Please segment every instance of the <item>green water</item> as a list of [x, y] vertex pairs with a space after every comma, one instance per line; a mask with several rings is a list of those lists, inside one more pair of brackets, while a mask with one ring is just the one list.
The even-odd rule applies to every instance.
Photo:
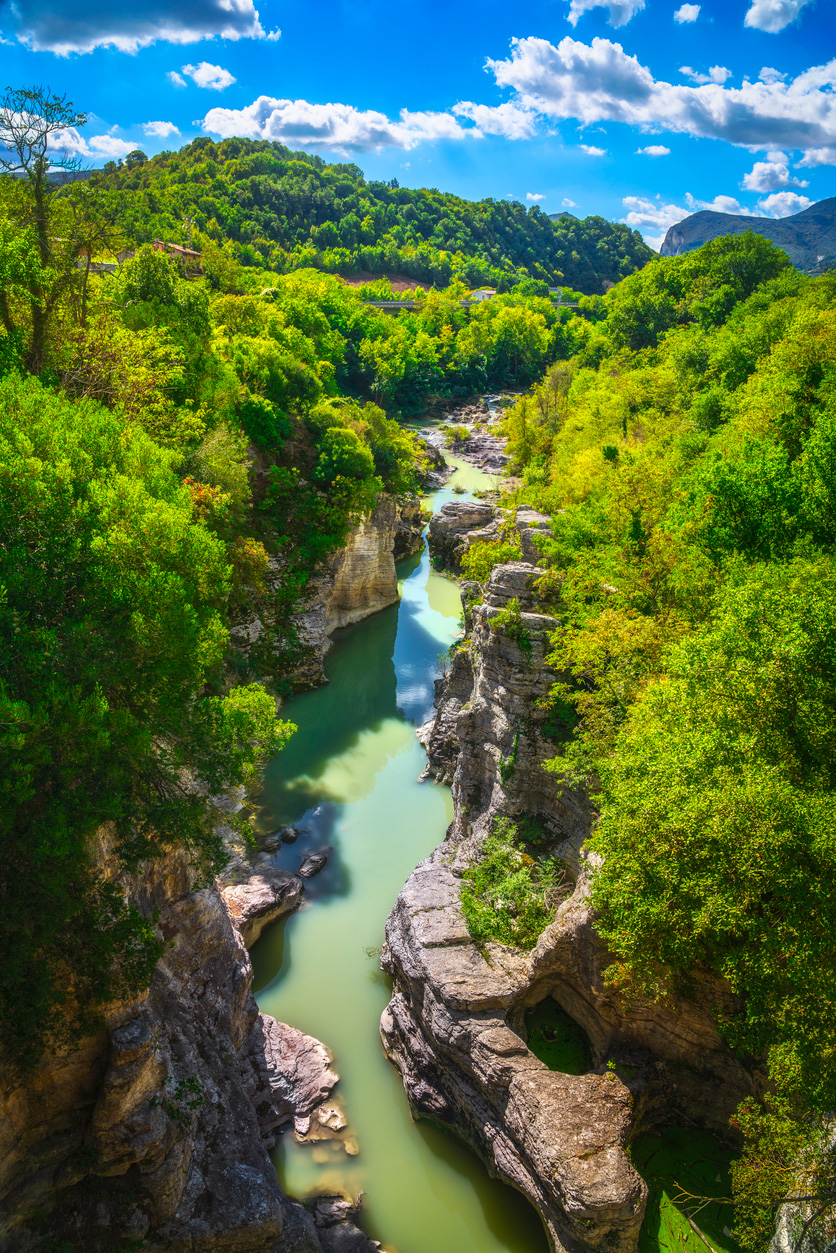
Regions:
[[[340, 1142], [299, 1145], [287, 1131], [276, 1149], [276, 1162], [285, 1189], [297, 1198], [337, 1190], [355, 1195], [364, 1190], [363, 1225], [387, 1250], [406, 1253], [545, 1253], [548, 1244], [536, 1213], [520, 1195], [489, 1178], [478, 1160], [452, 1137], [424, 1122], [413, 1123], [399, 1076], [383, 1057], [377, 1026], [390, 991], [377, 963], [386, 917], [411, 870], [441, 841], [452, 814], [448, 789], [416, 780], [426, 761], [414, 731], [430, 714], [439, 655], [460, 633], [460, 599], [457, 585], [430, 570], [427, 552], [401, 565], [402, 602], [340, 633], [325, 662], [329, 684], [287, 702], [282, 712], [300, 727], [287, 749], [266, 768], [262, 798], [265, 830], [290, 823], [306, 833], [276, 856], [276, 862], [294, 871], [308, 851], [328, 850], [328, 866], [308, 884], [304, 908], [267, 931], [252, 951], [257, 999], [262, 1010], [319, 1038], [332, 1049], [341, 1079], [335, 1094], [349, 1122], [351, 1157]], [[492, 477], [453, 457], [457, 470], [447, 486], [431, 498], [435, 510], [454, 495], [456, 481], [470, 492], [493, 485]]]

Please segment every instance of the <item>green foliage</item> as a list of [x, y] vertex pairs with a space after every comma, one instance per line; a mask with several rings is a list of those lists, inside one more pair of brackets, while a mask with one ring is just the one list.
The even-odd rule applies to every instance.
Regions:
[[152, 920], [126, 904], [120, 887], [95, 871], [95, 841], [105, 838], [118, 865], [129, 866], [175, 842], [184, 843], [207, 870], [221, 854], [203, 798], [182, 783], [189, 774], [214, 794], [243, 779], [284, 741], [292, 728], [276, 721], [274, 702], [261, 687], [234, 689], [228, 697], [200, 696], [207, 678], [219, 666], [227, 640], [221, 609], [231, 581], [223, 543], [193, 518], [191, 494], [174, 472], [177, 457], [155, 445], [139, 427], [126, 429], [118, 416], [87, 401], [71, 402], [33, 382], [12, 376], [0, 383], [0, 635], [3, 641], [0, 675], [0, 736], [5, 767], [2, 790], [2, 981], [0, 999], [10, 1060], [33, 1064], [45, 1039], [66, 1043], [97, 1024], [97, 1007], [103, 1000], [134, 993], [147, 982], [160, 951]]
[[489, 620], [490, 628], [514, 642], [525, 660], [526, 664], [530, 664], [532, 649], [531, 638], [525, 626], [518, 597], [512, 597], [505, 608], [494, 613]]
[[[367, 179], [353, 164], [327, 165], [321, 158], [289, 150], [279, 144], [235, 138], [216, 143], [202, 137], [176, 153], [164, 153], [148, 161], [92, 175], [95, 182], [117, 198], [121, 228], [138, 243], [160, 237], [186, 243], [184, 218], [195, 225], [205, 252], [209, 251], [209, 274], [215, 286], [234, 286], [227, 271], [231, 261], [246, 269], [261, 265], [281, 273], [313, 266], [330, 273], [401, 273], [425, 285], [445, 286], [455, 279], [467, 290], [487, 284], [502, 292], [519, 283], [524, 295], [545, 299], [549, 287], [561, 282], [585, 292], [597, 292], [647, 263], [653, 255], [635, 230], [597, 217], [551, 219], [535, 207], [527, 210], [517, 202], [486, 200], [475, 203], [432, 189], [413, 190]], [[392, 298], [388, 285], [377, 284], [367, 297]]]
[[492, 941], [525, 949], [531, 949], [552, 918], [563, 891], [563, 877], [554, 859], [544, 858], [538, 861], [520, 849], [516, 841], [516, 828], [508, 819], [499, 819], [482, 847], [482, 857], [478, 864], [464, 872], [460, 893], [461, 907], [469, 933], [480, 946]]
[[494, 566], [508, 562], [521, 560], [522, 556], [518, 541], [512, 540], [498, 540], [494, 541], [482, 541], [472, 545], [463, 556], [460, 563], [464, 577], [483, 583], [488, 581]]
[[746, 1149], [734, 1172], [741, 1242], [752, 1252], [764, 1249], [789, 1172], [808, 1169], [816, 1240], [825, 1242], [836, 1212], [823, 1136], [836, 1100], [836, 970], [830, 938], [836, 923], [833, 754], [836, 603], [834, 540], [836, 325], [832, 282], [799, 277], [776, 249], [750, 235], [721, 240], [681, 258], [656, 261], [609, 293], [573, 359], [557, 365], [504, 419], [521, 487], [511, 499], [552, 513], [538, 592], [559, 620], [548, 665], [561, 676], [543, 706], [561, 746], [549, 769], [596, 792], [601, 815], [592, 847], [603, 857], [592, 886], [601, 933], [614, 957], [608, 976], [620, 986], [659, 996], [691, 992], [705, 973], [724, 980], [737, 997], [720, 1029], [738, 1054], [768, 1065], [776, 1103], [741, 1111]]

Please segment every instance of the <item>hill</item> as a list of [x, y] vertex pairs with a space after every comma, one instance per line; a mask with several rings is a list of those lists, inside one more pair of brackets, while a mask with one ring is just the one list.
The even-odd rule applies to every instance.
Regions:
[[833, 268], [836, 264], [836, 197], [821, 201], [794, 215], [781, 219], [776, 219], [724, 214], [711, 211], [701, 211], [686, 218], [669, 229], [660, 250], [662, 256], [682, 255], [722, 235], [737, 235], [749, 230], [766, 237], [785, 251], [796, 268], [806, 271]]
[[518, 202], [487, 199], [475, 203], [435, 189], [406, 189], [392, 182], [367, 180], [355, 164], [326, 164], [321, 158], [292, 151], [279, 144], [235, 138], [216, 143], [202, 137], [181, 150], [110, 166], [93, 177], [97, 185], [115, 193], [120, 223], [131, 242], [142, 243], [160, 237], [183, 243], [196, 231], [229, 248], [233, 260], [282, 272], [313, 266], [330, 273], [383, 272], [399, 274], [426, 285], [446, 286], [455, 276], [471, 287], [485, 284], [505, 292], [527, 277], [593, 294], [642, 267], [654, 255], [636, 231], [599, 217], [553, 221], [536, 206], [528, 210]]

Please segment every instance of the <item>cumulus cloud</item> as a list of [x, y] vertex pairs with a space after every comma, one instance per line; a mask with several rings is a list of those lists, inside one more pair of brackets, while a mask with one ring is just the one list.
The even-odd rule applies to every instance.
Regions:
[[38, 0], [19, 0], [8, 10], [18, 39], [31, 50], [52, 52], [61, 55], [90, 52], [98, 47], [111, 47], [130, 53], [159, 41], [187, 45], [207, 38], [240, 39], [277, 37], [278, 32], [267, 33], [251, 0], [143, 0], [127, 5], [116, 5], [99, 0], [89, 0], [85, 5], [64, 3], [45, 5]]
[[180, 134], [179, 128], [171, 122], [167, 121], [150, 121], [142, 124], [144, 130], [147, 136], [165, 139], [171, 136]]
[[183, 88], [187, 86], [187, 83], [180, 73], [176, 71], [169, 71], [166, 75], [167, 78], [172, 85], [179, 88]]
[[608, 23], [614, 27], [620, 27], [629, 22], [636, 13], [644, 9], [646, 0], [570, 0], [570, 10], [567, 16], [569, 23], [575, 26], [582, 15], [586, 12], [598, 7], [608, 9]]
[[765, 197], [757, 202], [757, 208], [769, 216], [780, 218], [795, 214], [809, 207], [813, 203], [808, 197], [789, 191], [781, 191]]
[[745, 16], [744, 25], [771, 33], [778, 33], [798, 18], [802, 10], [813, 0], [753, 0]]
[[105, 134], [87, 137], [81, 135], [76, 128], [71, 127], [54, 133], [50, 140], [50, 150], [61, 156], [77, 157], [90, 160], [113, 159], [121, 159], [137, 148], [136, 142], [124, 140], [109, 134]]
[[674, 21], [680, 24], [692, 23], [696, 21], [699, 15], [701, 7], [699, 4], [686, 3], [682, 5], [674, 13]]
[[607, 150], [599, 147], [583, 144], [579, 144], [579, 149], [587, 154], [587, 155], [595, 157], [600, 157], [607, 154]]
[[261, 96], [244, 109], [212, 108], [202, 120], [203, 129], [223, 137], [237, 136], [278, 141], [292, 147], [310, 148], [323, 147], [342, 152], [363, 151], [391, 146], [409, 150], [425, 140], [481, 137], [482, 132], [477, 127], [465, 128], [449, 113], [401, 111], [397, 122], [374, 110], [358, 110], [354, 106], [336, 103], [320, 104]]
[[680, 66], [680, 73], [698, 83], [703, 84], [711, 83], [724, 84], [731, 75], [731, 71], [727, 67], [717, 66], [711, 67], [707, 74], [696, 71], [689, 66]]
[[526, 192], [526, 199], [529, 201], [538, 202], [543, 200], [546, 198], [545, 194], [540, 193]]
[[562, 200], [562, 206], [565, 208], [573, 208], [577, 207], [577, 203], [567, 197]]
[[808, 182], [790, 175], [787, 155], [782, 152], [769, 152], [767, 162], [756, 162], [750, 172], [744, 175], [742, 186], [747, 190], [763, 193], [773, 192], [783, 188], [809, 186]]
[[788, 76], [787, 73], [779, 71], [772, 67], [763, 66], [760, 71], [758, 77], [764, 83], [770, 84], [786, 80]]
[[552, 118], [575, 119], [585, 124], [613, 121], [639, 126], [645, 129], [717, 138], [754, 149], [783, 147], [805, 149], [836, 144], [836, 60], [804, 72], [790, 82], [747, 82], [734, 89], [716, 82], [695, 86], [658, 81], [636, 57], [627, 55], [619, 44], [597, 37], [588, 45], [566, 36], [556, 47], [544, 39], [532, 37], [513, 41], [510, 58], [486, 62], [500, 86], [516, 89], [519, 104]]
[[670, 155], [671, 149], [662, 145], [651, 145], [637, 149], [637, 155], [647, 155], [653, 157], [658, 157]]
[[718, 196], [712, 201], [700, 201], [689, 193], [685, 196], [685, 207], [672, 203], [663, 203], [660, 198], [654, 200], [633, 196], [624, 197], [622, 203], [628, 211], [623, 222], [642, 233], [647, 243], [658, 251], [669, 228], [690, 215], [701, 210], [710, 210], [726, 213], [739, 214], [744, 211], [735, 198], [727, 196]]
[[826, 165], [836, 165], [836, 146], [807, 149], [801, 160], [797, 163], [799, 167], [804, 167], [811, 168]]
[[190, 78], [199, 87], [212, 90], [223, 91], [238, 80], [225, 68], [204, 61], [196, 65], [185, 65], [181, 67], [182, 73]]
[[535, 132], [535, 116], [530, 110], [524, 109], [512, 102], [507, 102], [497, 106], [480, 105], [469, 101], [462, 101], [453, 106], [452, 112], [458, 116], [468, 118], [484, 134], [501, 136], [512, 140], [533, 138]]

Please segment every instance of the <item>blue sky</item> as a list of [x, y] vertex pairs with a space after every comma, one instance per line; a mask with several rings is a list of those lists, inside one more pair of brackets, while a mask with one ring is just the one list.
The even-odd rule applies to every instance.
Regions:
[[0, 85], [48, 84], [92, 115], [82, 133], [65, 136], [65, 145], [96, 165], [139, 146], [149, 154], [181, 145], [199, 134], [265, 137], [333, 159], [356, 161], [370, 177], [396, 178], [405, 186], [435, 186], [472, 198], [508, 196], [551, 212], [597, 213], [635, 225], [655, 247], [669, 225], [701, 207], [781, 217], [836, 193], [836, 21], [833, 0], [709, 0], [698, 5], [666, 0], [545, 0], [409, 3], [405, 0], [326, 0], [315, 5], [255, 0], [142, 0], [126, 9], [110, 0], [0, 0]]

